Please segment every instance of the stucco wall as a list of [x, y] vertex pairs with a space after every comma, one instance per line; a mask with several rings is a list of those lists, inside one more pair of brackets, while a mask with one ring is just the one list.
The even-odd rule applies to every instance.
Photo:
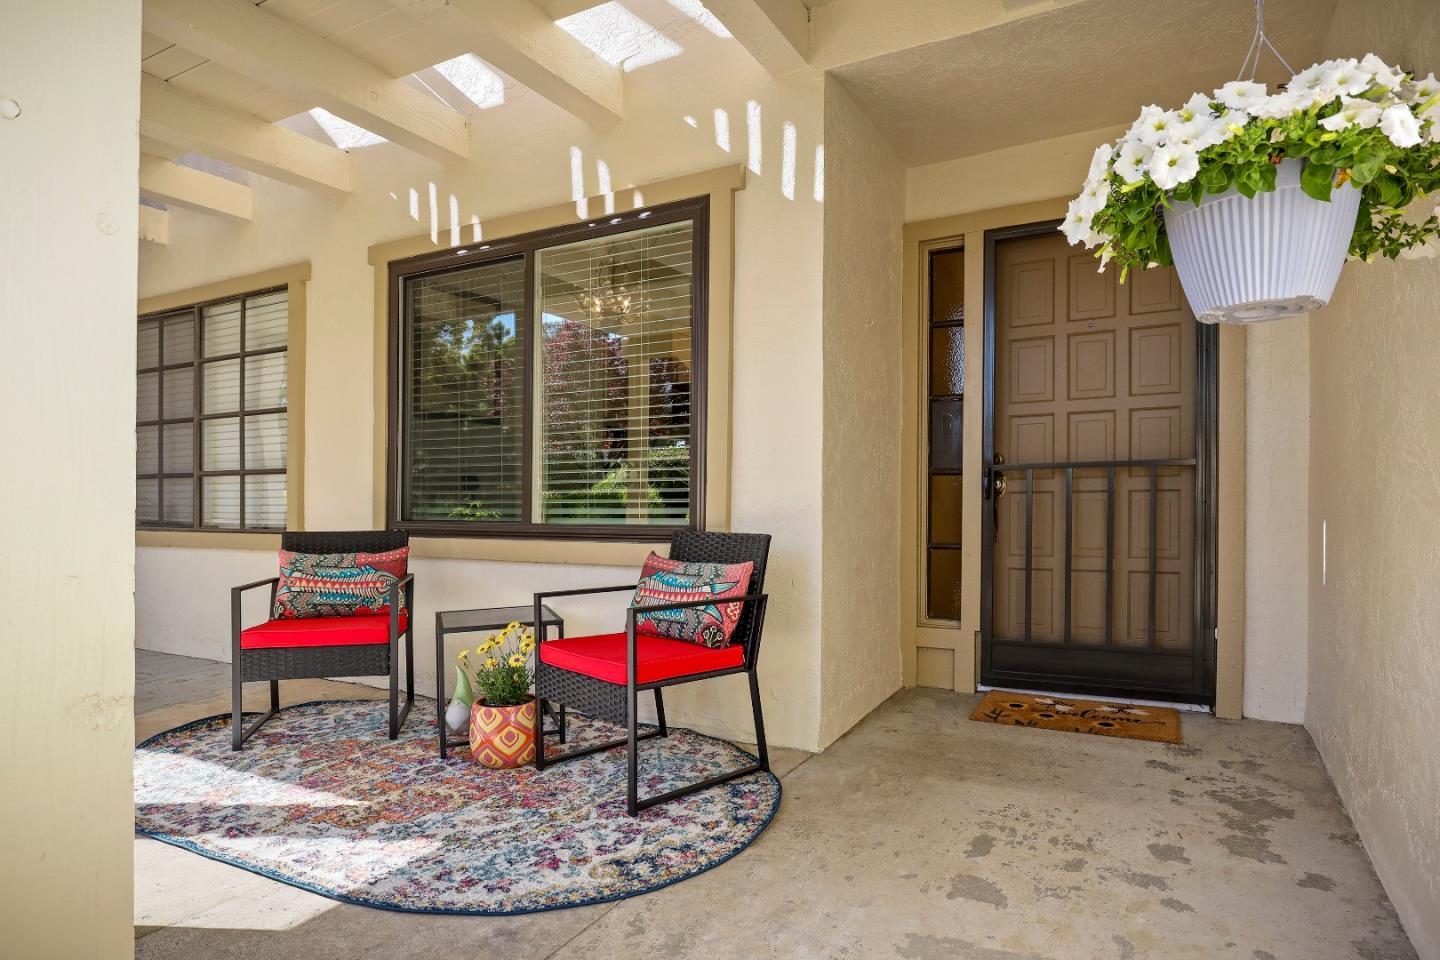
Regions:
[[[470, 162], [443, 168], [387, 144], [352, 151], [357, 188], [341, 203], [257, 178], [254, 223], [240, 228], [182, 212], [172, 214], [171, 244], [141, 255], [142, 297], [299, 261], [308, 261], [305, 516], [309, 528], [366, 527], [372, 523], [374, 400], [374, 278], [366, 256], [371, 245], [428, 231], [431, 183], [439, 200], [438, 246], [449, 246], [448, 197], [455, 195], [465, 242], [472, 213], [482, 221], [572, 200], [572, 146], [581, 154], [585, 195], [601, 192], [601, 161], [615, 190], [739, 161], [749, 166], [746, 188], [735, 194], [731, 529], [771, 532], [775, 539], [767, 588], [772, 595], [760, 668], [768, 732], [779, 745], [818, 746], [820, 657], [822, 358], [821, 349], [822, 206], [814, 183], [815, 152], [822, 139], [822, 83], [806, 72], [775, 82], [735, 44], [695, 27], [681, 37], [686, 54], [627, 74], [625, 120], [602, 134], [522, 90], [510, 90], [511, 102], [474, 115]], [[226, 659], [228, 616], [222, 588], [267, 573], [274, 559], [261, 553], [147, 547], [139, 549], [139, 643], [142, 647]], [[633, 570], [565, 564], [417, 559], [420, 690], [433, 690], [432, 610], [520, 602], [536, 589], [609, 583]], [[747, 739], [752, 734], [744, 681], [712, 681], [666, 698], [674, 722]], [[619, 621], [619, 601], [565, 604], [569, 631], [613, 628]], [[409, 190], [419, 197], [419, 222], [409, 214]], [[758, 113], [755, 150], [747, 130], [751, 113]]]
[[137, 141], [140, 10], [139, 0], [57, 0], [42, 4], [8, 4], [0, 36], [0, 94], [19, 103], [19, 117], [0, 120], [0, 318], [5, 344], [0, 394], [7, 468], [0, 472], [0, 501], [8, 506], [0, 565], [6, 693], [0, 700], [0, 784], [0, 955], [38, 960], [129, 956], [133, 950], [132, 918], [133, 574], [135, 339], [133, 319], [137, 232]]
[[1247, 328], [1246, 537], [1247, 542], [1245, 627], [1246, 647], [1243, 696], [1244, 716], [1299, 724], [1305, 719], [1308, 616], [1309, 517], [1308, 512], [1309, 432], [1309, 322], [1304, 318], [1294, 318]]
[[826, 80], [824, 112], [827, 205], [824, 226], [824, 350], [823, 543], [821, 744], [833, 741], [901, 685], [899, 632], [901, 601], [898, 569], [900, 500], [900, 352], [902, 339], [900, 277], [904, 181], [903, 167], [887, 144], [837, 79]]
[[1309, 698], [1306, 722], [1381, 878], [1422, 957], [1440, 957], [1440, 698], [1440, 420], [1439, 341], [1435, 336], [1440, 287], [1440, 262], [1348, 266], [1331, 305], [1311, 318], [1311, 405]]
[[[1306, 722], [1376, 869], [1421, 957], [1440, 958], [1440, 696], [1440, 395], [1440, 338], [1436, 338], [1440, 293], [1440, 261], [1347, 265], [1331, 306], [1313, 315], [1310, 325], [1311, 400], [1309, 698]], [[1440, 68], [1440, 17], [1430, 0], [1341, 1], [1327, 43], [1328, 55], [1359, 55], [1371, 51], [1423, 72]]]

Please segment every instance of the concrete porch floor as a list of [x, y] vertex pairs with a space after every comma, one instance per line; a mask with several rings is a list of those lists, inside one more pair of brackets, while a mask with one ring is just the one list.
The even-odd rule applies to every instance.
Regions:
[[[773, 825], [752, 847], [722, 867], [655, 893], [610, 904], [508, 918], [469, 918], [401, 914], [344, 905], [151, 840], [136, 838], [136, 956], [146, 958], [292, 957], [297, 960], [500, 957], [510, 960], [630, 958], [903, 958], [907, 960], [1077, 960], [1157, 958], [1239, 958], [1243, 960], [1384, 960], [1416, 957], [1305, 731], [1295, 726], [1185, 715], [1183, 747], [969, 722], [975, 697], [919, 688], [899, 692], [819, 756], [776, 750], [785, 796]], [[228, 664], [137, 651], [137, 738], [228, 709]], [[372, 688], [327, 681], [283, 683], [284, 701], [378, 696]]]

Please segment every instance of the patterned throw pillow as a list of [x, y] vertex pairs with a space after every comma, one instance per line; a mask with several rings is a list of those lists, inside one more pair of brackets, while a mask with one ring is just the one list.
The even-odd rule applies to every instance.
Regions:
[[[752, 562], [729, 564], [678, 561], [660, 557], [652, 552], [645, 563], [633, 602], [636, 607], [650, 606], [665, 602], [684, 602], [710, 598], [717, 601], [747, 595], [754, 566]], [[636, 614], [636, 634], [683, 640], [713, 648], [728, 647], [743, 610], [743, 603], [715, 603], [703, 606]]]
[[[391, 585], [407, 574], [408, 546], [394, 550], [380, 553], [350, 553], [316, 554], [280, 551], [280, 581], [277, 587], [272, 617], [276, 619], [388, 614], [387, 592]], [[404, 609], [404, 591], [400, 595], [400, 609]]]

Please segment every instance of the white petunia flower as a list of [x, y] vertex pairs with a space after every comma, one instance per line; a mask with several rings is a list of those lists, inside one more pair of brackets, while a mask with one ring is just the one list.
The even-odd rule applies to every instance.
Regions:
[[1140, 119], [1132, 129], [1141, 142], [1152, 147], [1168, 140], [1172, 127], [1181, 123], [1179, 116], [1175, 112], [1163, 110], [1157, 106], [1152, 105], [1144, 108]]
[[1087, 176], [1087, 182], [1094, 182], [1108, 179], [1110, 168], [1110, 163], [1113, 153], [1112, 147], [1107, 144], [1103, 144], [1094, 151]]
[[1214, 91], [1215, 99], [1231, 110], [1248, 111], [1264, 102], [1267, 97], [1267, 90], [1264, 84], [1248, 81], [1237, 80], [1228, 83]]
[[1396, 104], [1384, 110], [1379, 123], [1382, 131], [1397, 147], [1406, 148], [1419, 144], [1422, 140], [1419, 121], [1406, 104]]
[[1327, 102], [1337, 96], [1358, 96], [1368, 91], [1375, 81], [1373, 73], [1364, 69], [1355, 59], [1347, 59], [1338, 62], [1334, 67], [1324, 73], [1321, 80], [1320, 89], [1321, 94], [1330, 93], [1330, 96], [1320, 102]]
[[1259, 104], [1247, 111], [1254, 116], [1266, 119], [1283, 119], [1312, 106], [1312, 94], [1288, 92], [1272, 95]]
[[1155, 184], [1163, 190], [1169, 190], [1192, 179], [1197, 175], [1199, 167], [1198, 154], [1194, 149], [1177, 146], [1165, 145], [1156, 149], [1152, 154], [1146, 168]]
[[1286, 87], [1288, 91], [1297, 93], [1301, 92], [1312, 94], [1320, 90], [1323, 84], [1326, 74], [1340, 66], [1341, 62], [1337, 60], [1330, 60], [1314, 64], [1292, 77]]
[[1360, 67], [1372, 75], [1374, 83], [1393, 91], [1399, 90], [1407, 78], [1407, 74], [1398, 68], [1388, 65], [1373, 53], [1369, 53], [1360, 62]]
[[1143, 179], [1145, 167], [1149, 160], [1152, 152], [1151, 148], [1136, 140], [1128, 139], [1122, 144], [1114, 164], [1114, 171], [1127, 185], [1136, 183]]
[[1440, 250], [1431, 241], [1424, 241], [1413, 246], [1402, 249], [1399, 253], [1399, 258], [1407, 260], [1435, 259], [1440, 256]]
[[1213, 115], [1210, 98], [1200, 93], [1195, 93], [1177, 112], [1183, 122], [1190, 123], [1195, 121], [1208, 122]]
[[1375, 128], [1381, 121], [1383, 108], [1374, 102], [1364, 99], [1347, 97], [1342, 100], [1342, 107], [1339, 112], [1320, 121], [1320, 126], [1329, 131], [1337, 131], [1356, 126], [1366, 129]]
[[1069, 205], [1067, 215], [1060, 229], [1071, 246], [1084, 243], [1088, 247], [1089, 241], [1093, 234], [1092, 226], [1093, 214], [1080, 209], [1078, 198], [1071, 201]]
[[1111, 191], [1110, 182], [1108, 178], [1087, 183], [1082, 192], [1075, 200], [1078, 209], [1093, 216], [1105, 207]]
[[1440, 82], [1432, 72], [1424, 78], [1416, 80], [1414, 84], [1414, 94], [1415, 102], [1422, 103], [1426, 101], [1440, 93]]

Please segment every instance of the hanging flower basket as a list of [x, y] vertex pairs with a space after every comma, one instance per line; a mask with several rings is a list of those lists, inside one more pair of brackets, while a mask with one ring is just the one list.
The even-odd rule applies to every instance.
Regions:
[[1440, 186], [1440, 83], [1433, 74], [1419, 80], [1370, 54], [1362, 60], [1331, 60], [1303, 70], [1274, 95], [1254, 81], [1234, 81], [1207, 95], [1196, 94], [1178, 111], [1149, 105], [1115, 146], [1103, 145], [1095, 153], [1083, 192], [1071, 203], [1062, 229], [1071, 243], [1096, 249], [1102, 271], [1112, 259], [1122, 266], [1122, 281], [1130, 269], [1174, 264], [1196, 316], [1203, 322], [1245, 323], [1309, 312], [1328, 303], [1346, 256], [1369, 261], [1379, 256], [1410, 258], [1436, 256], [1440, 208], [1416, 214], [1410, 204]]

